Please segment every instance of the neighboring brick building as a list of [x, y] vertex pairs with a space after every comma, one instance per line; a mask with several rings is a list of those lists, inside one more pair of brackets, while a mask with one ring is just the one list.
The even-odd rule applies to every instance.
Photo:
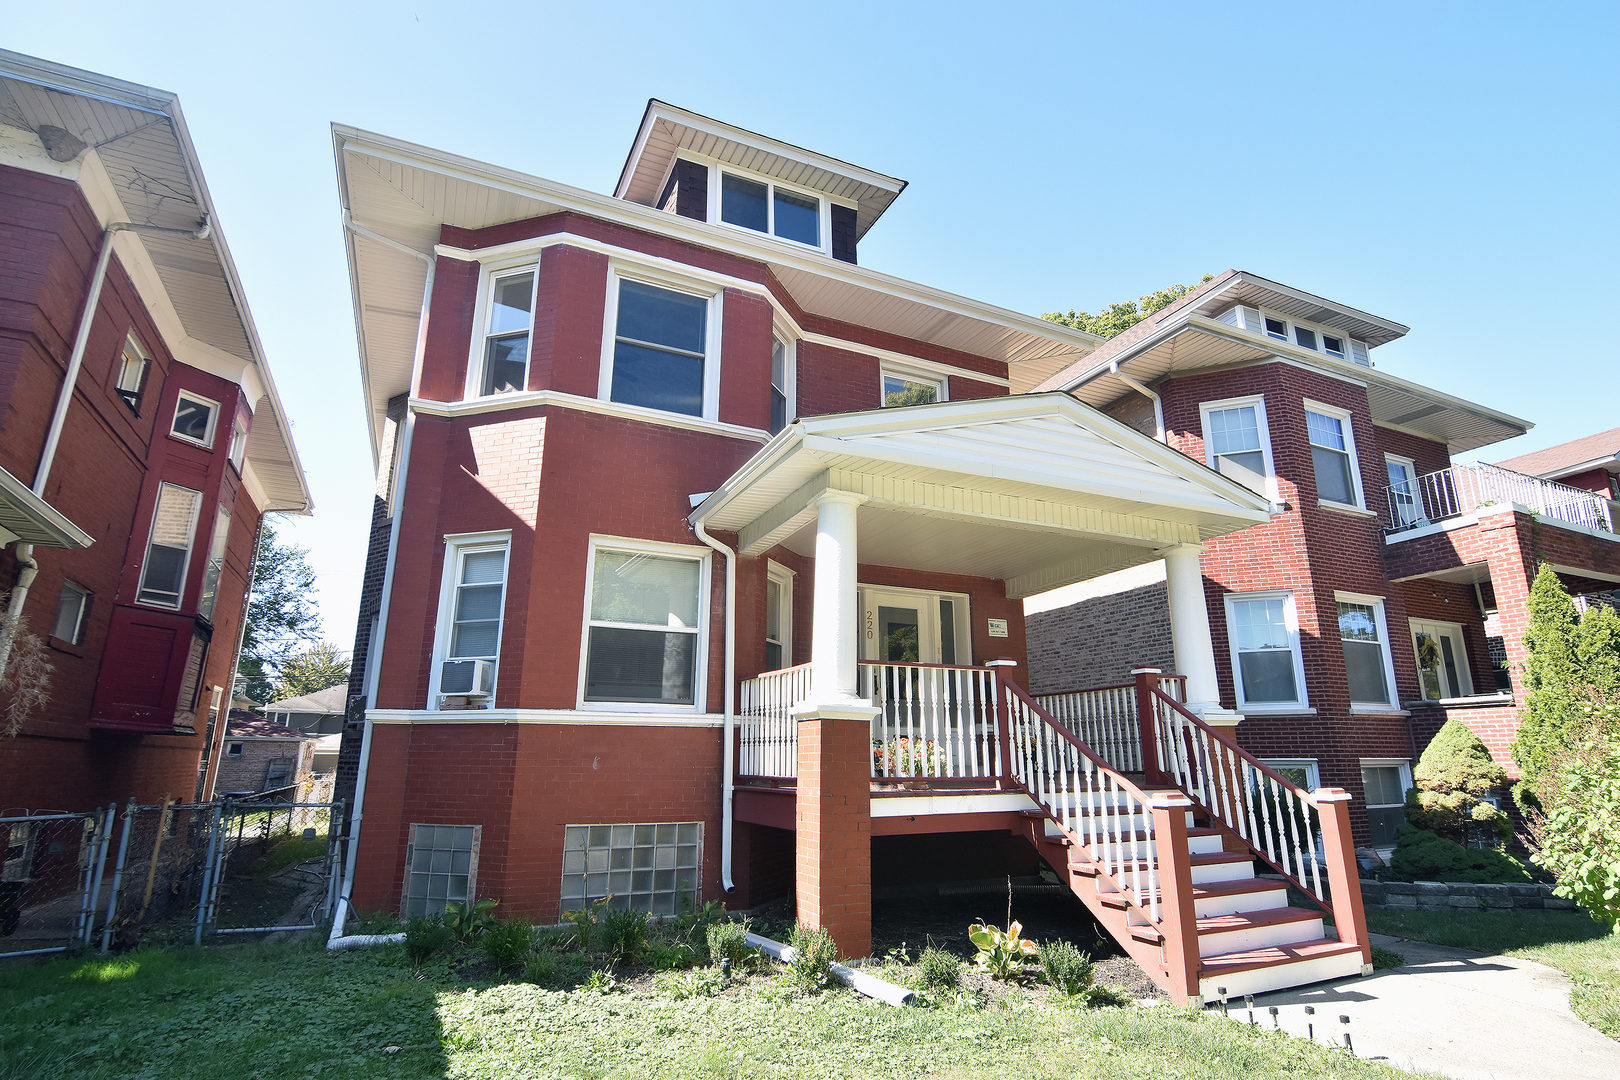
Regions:
[[49, 702], [14, 738], [0, 738], [6, 808], [84, 809], [126, 799], [191, 798], [208, 789], [204, 754], [218, 745], [220, 700], [233, 674], [255, 543], [263, 513], [307, 513], [311, 505], [290, 432], [174, 95], [0, 51], [0, 500], [0, 590], [44, 643], [54, 670]]
[[[1569, 480], [1568, 469], [1605, 478], [1585, 491], [1489, 466], [1452, 464], [1451, 457], [1524, 433], [1528, 422], [1407, 381], [1373, 365], [1369, 350], [1405, 334], [1406, 327], [1247, 273], [1227, 271], [1036, 388], [1067, 391], [1269, 496], [1277, 511], [1269, 522], [1210, 540], [1201, 559], [1222, 704], [1244, 715], [1235, 737], [1245, 748], [1295, 775], [1352, 791], [1357, 842], [1389, 845], [1413, 762], [1440, 725], [1453, 716], [1474, 729], [1507, 768], [1522, 695], [1524, 603], [1539, 563], [1550, 562], [1576, 594], [1611, 589], [1620, 578], [1620, 544], [1606, 467], [1613, 462], [1617, 431], [1505, 463], [1506, 467]], [[1163, 609], [1144, 604], [1139, 577], [1121, 577], [1109, 597], [1106, 582], [1091, 582], [1086, 601], [1030, 617], [1031, 679], [1048, 691], [1126, 683], [1130, 665], [1159, 658], [1169, 621]], [[1082, 647], [1095, 634], [1111, 667], [1102, 671]], [[1139, 661], [1118, 649], [1120, 639], [1141, 641]]]
[[[224, 739], [213, 795], [225, 796], [283, 790], [305, 783], [311, 775], [317, 737], [281, 724], [232, 710]], [[286, 801], [297, 801], [284, 794]]]

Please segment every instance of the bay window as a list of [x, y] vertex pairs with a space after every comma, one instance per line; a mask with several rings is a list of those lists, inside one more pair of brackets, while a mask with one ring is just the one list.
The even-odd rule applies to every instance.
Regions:
[[1306, 401], [1307, 428], [1319, 500], [1354, 507], [1361, 507], [1360, 487], [1350, 415], [1345, 411]]
[[504, 589], [507, 578], [510, 534], [502, 532], [448, 536], [441, 593], [434, 696], [442, 704], [446, 697], [466, 697], [468, 704], [487, 705], [493, 701], [504, 612]]
[[219, 505], [208, 555], [208, 562], [199, 599], [199, 613], [203, 618], [212, 620], [228, 539], [232, 516], [228, 508]]
[[483, 338], [478, 379], [480, 397], [527, 390], [527, 377], [537, 272], [534, 266], [523, 269], [491, 276], [484, 315]]
[[622, 547], [605, 542], [592, 550], [589, 602], [582, 681], [582, 699], [588, 702], [694, 707], [700, 702], [705, 615], [707, 608], [707, 559], [704, 555], [688, 554], [671, 546], [632, 542]]
[[1216, 471], [1258, 493], [1271, 494], [1271, 455], [1263, 396], [1253, 397], [1201, 403], [1200, 408], [1202, 420], [1207, 464]]
[[710, 354], [710, 342], [717, 338], [718, 296], [661, 286], [627, 277], [614, 277], [610, 283], [611, 349], [603, 365], [601, 396], [618, 403], [714, 419], [718, 397], [717, 364]]
[[171, 609], [180, 609], [202, 494], [198, 491], [163, 482], [159, 487], [137, 598], [140, 603]]

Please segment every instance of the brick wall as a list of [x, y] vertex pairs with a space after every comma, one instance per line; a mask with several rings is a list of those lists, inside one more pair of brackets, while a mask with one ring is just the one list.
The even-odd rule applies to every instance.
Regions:
[[1166, 583], [1158, 582], [1087, 600], [1055, 610], [1033, 613], [1026, 618], [1032, 693], [1048, 693], [1129, 684], [1133, 666], [1158, 666], [1168, 674], [1176, 673]]
[[269, 766], [274, 762], [287, 761], [292, 763], [291, 782], [302, 782], [310, 773], [312, 753], [304, 739], [271, 739], [233, 740], [227, 736], [224, 745], [227, 749], [234, 742], [241, 741], [242, 753], [238, 755], [222, 754], [213, 792], [220, 795], [241, 791], [256, 792], [264, 789]]

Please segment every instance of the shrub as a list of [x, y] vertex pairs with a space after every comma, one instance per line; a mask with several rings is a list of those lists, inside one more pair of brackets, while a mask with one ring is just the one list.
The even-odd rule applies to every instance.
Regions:
[[1090, 957], [1068, 941], [1057, 940], [1040, 946], [1038, 954], [1046, 982], [1063, 993], [1072, 996], [1082, 993], [1092, 985], [1093, 975]]
[[625, 963], [638, 963], [646, 955], [648, 944], [648, 913], [624, 908], [610, 911], [600, 918], [593, 932], [593, 946], [595, 951], [615, 956]]
[[565, 911], [562, 920], [573, 924], [575, 937], [579, 948], [589, 950], [597, 948], [597, 931], [611, 897], [605, 897], [590, 903], [584, 909]]
[[498, 971], [505, 971], [518, 967], [530, 951], [532, 938], [531, 927], [524, 921], [500, 921], [492, 924], [478, 937], [478, 948], [494, 965]]
[[1494, 849], [1468, 849], [1447, 838], [1403, 824], [1396, 831], [1396, 846], [1391, 865], [1396, 875], [1405, 879], [1471, 883], [1523, 883], [1531, 880], [1522, 862]]
[[931, 945], [924, 949], [918, 958], [916, 965], [924, 990], [936, 993], [943, 993], [957, 989], [960, 985], [962, 963], [961, 959], [943, 949]]
[[747, 943], [746, 936], [750, 931], [750, 925], [747, 919], [735, 921], [717, 922], [706, 929], [706, 948], [711, 963], [718, 965], [722, 959], [730, 959], [733, 969], [740, 970], [759, 956], [758, 951]]
[[1602, 736], [1550, 759], [1538, 789], [1546, 812], [1530, 814], [1530, 830], [1539, 848], [1536, 860], [1556, 877], [1555, 894], [1575, 901], [1597, 920], [1620, 929], [1620, 737]]
[[1448, 720], [1424, 751], [1413, 773], [1414, 787], [1408, 792], [1405, 810], [1407, 821], [1414, 827], [1462, 844], [1468, 840], [1471, 832], [1482, 829], [1504, 840], [1512, 832], [1508, 815], [1481, 798], [1506, 783], [1507, 772], [1493, 760], [1479, 736], [1457, 720]]
[[494, 919], [489, 913], [499, 903], [498, 899], [485, 898], [481, 899], [447, 903], [442, 918], [444, 926], [448, 928], [460, 942], [467, 943], [482, 933], [493, 923]]
[[439, 917], [429, 918], [413, 918], [407, 925], [405, 932], [405, 947], [407, 955], [413, 965], [418, 967], [455, 940], [452, 931], [444, 925]]
[[788, 964], [788, 972], [793, 981], [805, 990], [816, 991], [826, 987], [832, 983], [831, 966], [836, 960], [836, 946], [829, 932], [824, 928], [810, 928], [798, 923], [792, 930], [789, 943], [796, 952]]

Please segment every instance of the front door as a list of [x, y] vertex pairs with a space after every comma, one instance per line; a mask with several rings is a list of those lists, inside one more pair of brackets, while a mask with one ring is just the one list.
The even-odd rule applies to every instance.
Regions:
[[861, 592], [861, 660], [898, 663], [941, 663], [938, 620], [938, 599], [930, 594], [863, 588]]

